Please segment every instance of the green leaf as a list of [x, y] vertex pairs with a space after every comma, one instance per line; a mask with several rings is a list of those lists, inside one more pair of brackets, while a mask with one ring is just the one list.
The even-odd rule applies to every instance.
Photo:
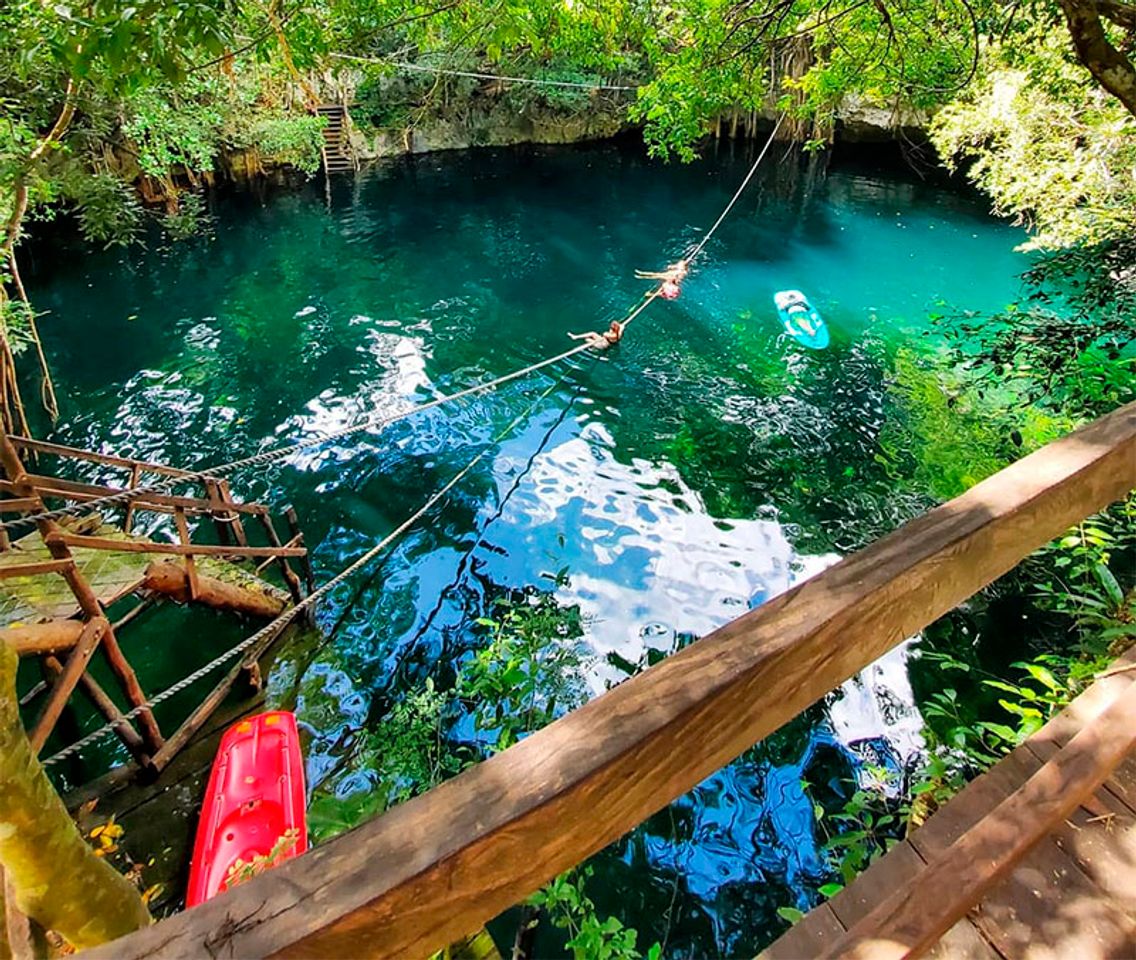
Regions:
[[827, 898], [833, 897], [844, 889], [844, 884], [832, 882], [822, 885], [817, 891]]
[[[798, 909], [790, 907], [779, 907], [776, 911], [779, 917], [785, 920], [791, 924], [795, 924], [801, 920], [804, 916], [804, 912]], [[658, 954], [653, 955], [650, 951], [647, 956], [649, 960], [655, 960]], [[652, 950], [656, 949], [653, 946]]]
[[1097, 578], [1109, 599], [1115, 607], [1119, 608], [1123, 605], [1124, 597], [1122, 588], [1108, 566], [1103, 563], [1097, 563], [1093, 569]]

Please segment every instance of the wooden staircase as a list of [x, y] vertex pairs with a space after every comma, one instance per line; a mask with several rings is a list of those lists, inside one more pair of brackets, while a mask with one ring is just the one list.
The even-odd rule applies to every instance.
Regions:
[[356, 167], [347, 133], [348, 118], [346, 108], [339, 104], [325, 104], [316, 108], [317, 115], [323, 117], [326, 123], [322, 131], [323, 139], [322, 155], [325, 173], [329, 176], [334, 173], [353, 171]]

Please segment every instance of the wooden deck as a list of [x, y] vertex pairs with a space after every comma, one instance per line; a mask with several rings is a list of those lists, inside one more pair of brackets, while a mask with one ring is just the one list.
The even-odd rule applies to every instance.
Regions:
[[[79, 606], [67, 581], [55, 572], [0, 580], [0, 627], [74, 617], [80, 613]], [[77, 569], [87, 581], [104, 608], [134, 591], [141, 585], [145, 568], [151, 561], [163, 558], [157, 554], [76, 548], [72, 551]], [[10, 550], [0, 552], [0, 568], [53, 560], [52, 555], [38, 532], [34, 532], [12, 543]], [[107, 538], [139, 541], [143, 538], [129, 537], [116, 527], [105, 523], [92, 532]]]
[[[995, 808], [1017, 791], [1080, 732], [1089, 730], [1105, 711], [1136, 696], [1136, 651], [1131, 651], [1112, 668], [1116, 672], [1100, 680], [1020, 747], [967, 787], [833, 899], [817, 907], [761, 955], [760, 960], [797, 960], [827, 956], [867, 958], [920, 955], [908, 949], [911, 941], [897, 933], [900, 899], [922, 898], [927, 914], [954, 898], [969, 912], [922, 955], [963, 960], [1088, 960], [1136, 956], [1136, 759], [1131, 752], [1109, 778], [1035, 846], [976, 903], [963, 878], [944, 885], [930, 870], [957, 846], [964, 833], [987, 825]], [[994, 872], [998, 867], [994, 854], [974, 861], [974, 870]], [[1026, 827], [1025, 817], [1011, 827]]]

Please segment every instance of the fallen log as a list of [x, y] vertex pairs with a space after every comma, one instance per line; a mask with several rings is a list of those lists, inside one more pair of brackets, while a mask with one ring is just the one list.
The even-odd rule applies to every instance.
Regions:
[[[192, 600], [218, 609], [236, 612], [258, 617], [271, 618], [278, 616], [287, 606], [286, 600], [200, 574], [196, 578], [196, 590]], [[187, 571], [181, 563], [176, 562], [154, 561], [146, 568], [142, 588], [168, 596], [180, 602], [190, 602], [191, 594]]]
[[78, 620], [57, 619], [41, 623], [8, 627], [0, 630], [0, 642], [5, 643], [21, 657], [36, 655], [54, 654], [68, 651], [77, 644], [85, 623]]

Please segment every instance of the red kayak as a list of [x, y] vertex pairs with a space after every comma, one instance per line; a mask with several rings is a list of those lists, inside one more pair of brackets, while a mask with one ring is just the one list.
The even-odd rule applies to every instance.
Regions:
[[244, 719], [225, 731], [212, 769], [195, 840], [186, 901], [189, 908], [210, 899], [249, 873], [264, 869], [307, 850], [304, 768], [295, 716], [287, 711], [272, 711]]

